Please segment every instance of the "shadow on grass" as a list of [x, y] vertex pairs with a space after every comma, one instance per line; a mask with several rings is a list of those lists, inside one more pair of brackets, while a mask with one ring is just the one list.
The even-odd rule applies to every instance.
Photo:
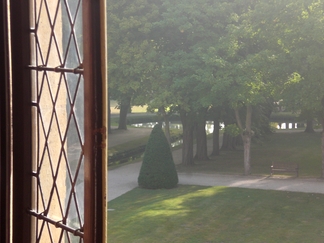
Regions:
[[324, 195], [261, 190], [219, 187], [185, 186], [180, 186], [170, 190], [148, 190], [137, 188], [110, 202], [108, 207], [114, 209], [109, 215], [108, 234], [110, 242], [189, 242], [301, 242], [324, 242], [324, 225], [322, 221], [324, 216], [323, 206], [324, 200]]

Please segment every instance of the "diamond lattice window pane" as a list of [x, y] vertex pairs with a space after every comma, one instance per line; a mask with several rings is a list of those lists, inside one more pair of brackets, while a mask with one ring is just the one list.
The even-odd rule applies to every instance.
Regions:
[[[34, 65], [33, 78], [34, 82], [33, 101], [35, 105], [35, 118], [33, 130], [35, 151], [33, 187], [35, 191], [35, 195], [33, 212], [36, 218], [35, 223], [35, 238], [40, 242], [82, 242], [82, 235], [84, 220], [84, 170], [83, 146], [84, 138], [84, 99], [83, 78], [82, 74], [70, 72], [82, 66], [82, 1], [74, 0], [33, 0], [33, 31], [31, 31], [33, 56], [32, 65]], [[82, 234], [75, 235], [76, 230]]]

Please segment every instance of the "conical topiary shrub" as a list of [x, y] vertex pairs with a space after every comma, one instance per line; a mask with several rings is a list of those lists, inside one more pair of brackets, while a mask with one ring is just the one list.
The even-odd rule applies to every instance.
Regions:
[[161, 125], [157, 124], [154, 127], [150, 135], [144, 154], [143, 161], [138, 179], [139, 186], [144, 188], [151, 189], [160, 189], [165, 188], [167, 189], [176, 187], [178, 181], [178, 177], [177, 173], [173, 159], [171, 150], [167, 140], [162, 129]]

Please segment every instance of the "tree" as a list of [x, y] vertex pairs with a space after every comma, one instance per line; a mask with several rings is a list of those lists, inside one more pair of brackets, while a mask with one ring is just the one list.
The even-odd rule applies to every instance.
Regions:
[[[267, 38], [268, 25], [264, 26], [264, 22], [268, 15], [268, 12], [261, 12], [263, 4], [262, 1], [254, 1], [242, 3], [240, 0], [235, 7], [235, 12], [238, 17], [236, 22], [229, 26], [228, 43], [234, 43], [230, 49], [226, 58], [227, 67], [224, 67], [225, 77], [231, 77], [232, 81], [231, 89], [228, 97], [234, 111], [237, 125], [240, 129], [244, 148], [244, 174], [247, 175], [251, 173], [251, 160], [250, 155], [252, 134], [253, 136], [252, 125], [253, 109], [260, 104], [273, 95], [274, 90], [280, 85], [282, 77], [286, 77], [279, 67], [282, 58], [282, 48], [279, 44], [277, 38]], [[245, 108], [244, 119], [239, 111]], [[270, 9], [263, 9], [268, 11]]]
[[173, 159], [171, 150], [168, 142], [163, 132], [161, 125], [157, 124], [153, 129], [149, 138], [144, 154], [143, 161], [138, 178], [138, 182], [139, 186], [144, 188], [151, 189], [172, 188], [176, 187], [178, 181], [178, 177]]
[[[323, 4], [320, 0], [285, 0], [281, 1], [267, 0], [244, 1], [240, 0], [214, 0], [210, 1], [200, 0], [184, 0], [180, 1], [162, 0], [137, 0], [125, 1], [109, 0], [111, 9], [110, 31], [109, 35], [112, 39], [109, 51], [110, 61], [110, 86], [120, 102], [125, 95], [138, 104], [149, 104], [150, 109], [159, 109], [166, 119], [168, 110], [177, 111], [180, 115], [183, 126], [183, 151], [182, 164], [193, 165], [193, 129], [197, 126], [197, 157], [206, 159], [206, 139], [204, 133], [205, 113], [211, 106], [219, 107], [226, 101], [231, 107], [244, 144], [244, 174], [250, 174], [250, 151], [253, 129], [259, 126], [265, 129], [266, 120], [256, 119], [263, 105], [271, 99], [283, 99], [302, 110], [309, 109], [323, 119], [321, 102], [324, 93], [323, 44], [324, 35]], [[323, 134], [323, 175], [324, 173], [324, 132]]]
[[155, 22], [160, 16], [159, 12], [161, 5], [160, 1], [136, 0], [108, 0], [108, 51], [109, 85], [111, 98], [117, 100], [119, 105], [120, 111], [119, 129], [127, 129], [126, 124], [127, 114], [132, 104], [141, 105], [148, 103], [146, 94], [150, 89], [150, 74], [155, 68], [155, 59], [156, 51], [152, 42], [149, 36], [152, 26], [152, 22]]
[[292, 109], [302, 111], [307, 111], [315, 115], [321, 121], [323, 129], [322, 136], [322, 169], [321, 176], [324, 177], [324, 108], [323, 104], [324, 92], [324, 84], [323, 80], [324, 74], [324, 58], [324, 3], [319, 0], [297, 0], [285, 5], [282, 9], [286, 14], [277, 17], [279, 23], [286, 27], [281, 29], [282, 35], [281, 42], [291, 59], [290, 65], [293, 70], [294, 75], [285, 86], [282, 93], [282, 98], [286, 106]]
[[[212, 96], [215, 96], [217, 89], [211, 91], [211, 85], [215, 83], [214, 68], [206, 64], [205, 58], [209, 48], [218, 44], [217, 40], [221, 39], [226, 28], [226, 24], [229, 20], [230, 12], [227, 8], [227, 1], [212, 1], [194, 0], [176, 1], [165, 0], [163, 3], [164, 11], [161, 20], [153, 25], [157, 28], [154, 31], [155, 35], [153, 39], [156, 43], [156, 49], [158, 50], [160, 63], [159, 68], [161, 75], [162, 83], [166, 83], [164, 92], [160, 92], [154, 93], [155, 100], [162, 100], [170, 94], [174, 97], [168, 104], [164, 104], [155, 108], [175, 106], [180, 115], [183, 126], [183, 144], [182, 148], [183, 152], [182, 163], [185, 165], [194, 165], [193, 152], [193, 131], [197, 123], [199, 128], [197, 134], [199, 134], [197, 142], [198, 149], [197, 158], [207, 158], [207, 150], [206, 136], [204, 135], [205, 119], [197, 119], [197, 114], [207, 110], [211, 104]], [[224, 83], [220, 86], [225, 87]], [[221, 47], [217, 46], [215, 47], [221, 49]]]
[[305, 132], [308, 133], [314, 133], [315, 131], [313, 125], [316, 116], [316, 112], [309, 110], [310, 109], [306, 110], [304, 109], [303, 111], [302, 109], [298, 118], [305, 121], [306, 119], [306, 125]]

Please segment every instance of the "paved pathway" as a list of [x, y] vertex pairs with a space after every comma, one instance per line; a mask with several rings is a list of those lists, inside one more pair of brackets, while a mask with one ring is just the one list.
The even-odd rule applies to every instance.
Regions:
[[[318, 179], [278, 178], [273, 178], [261, 176], [248, 176], [232, 175], [214, 174], [192, 173], [178, 173], [179, 179], [179, 184], [211, 186], [223, 186], [271, 190], [294, 191], [312, 193], [320, 193], [324, 194], [324, 180]], [[119, 167], [108, 171], [108, 200], [111, 200], [137, 187], [137, 178], [139, 173], [141, 162], [137, 162]], [[140, 131], [140, 128], [130, 128], [125, 134], [124, 138], [129, 140], [137, 135], [149, 135], [151, 129], [144, 129], [147, 131]], [[181, 150], [177, 150], [172, 153], [176, 164], [181, 163]], [[109, 135], [109, 140], [118, 141], [121, 143], [122, 138], [117, 138], [118, 133]], [[211, 145], [211, 141], [209, 141], [209, 148]]]

